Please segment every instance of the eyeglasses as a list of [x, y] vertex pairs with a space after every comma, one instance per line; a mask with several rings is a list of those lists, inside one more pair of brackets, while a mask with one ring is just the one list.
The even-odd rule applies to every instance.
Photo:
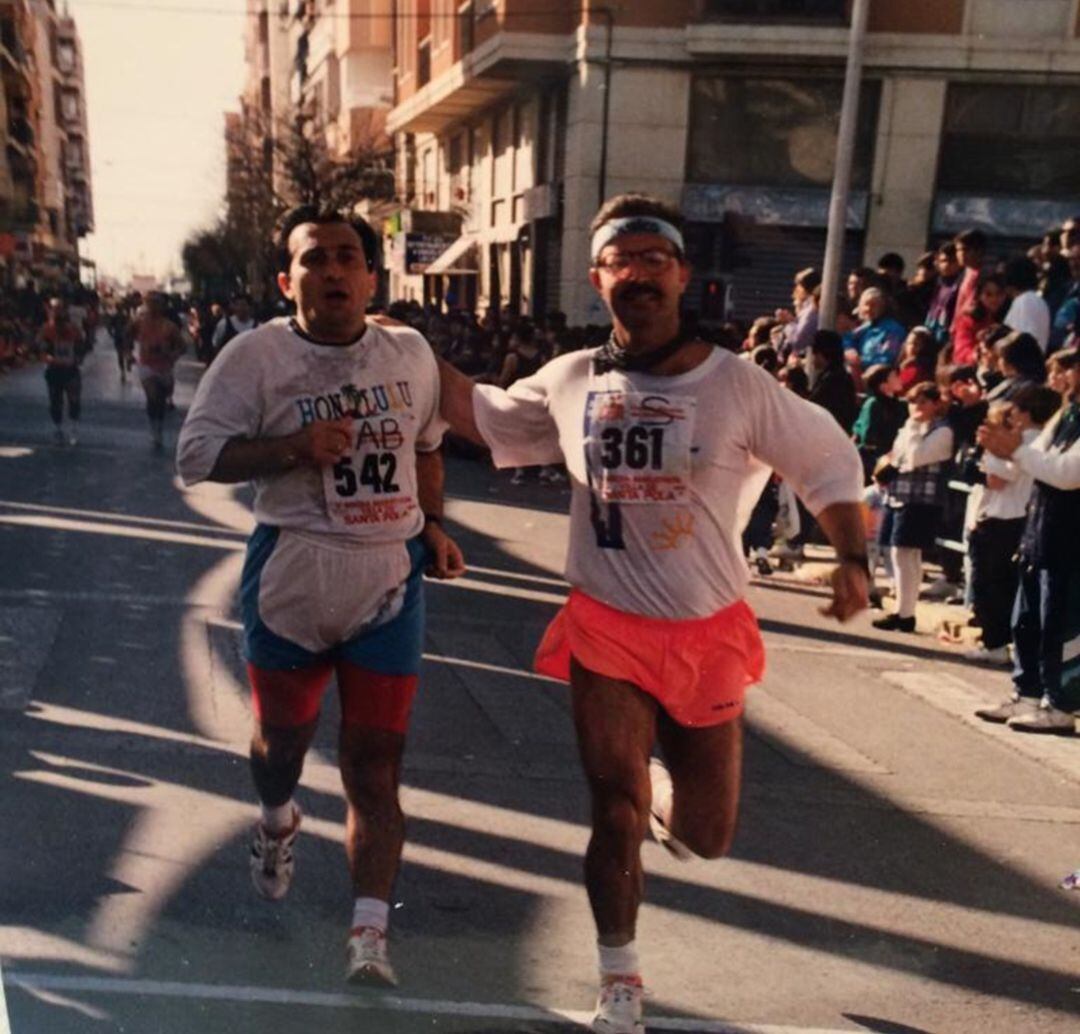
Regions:
[[649, 249], [638, 252], [617, 252], [597, 261], [596, 267], [616, 277], [621, 277], [634, 265], [649, 275], [661, 274], [670, 268], [671, 264], [676, 260], [676, 256], [670, 252], [660, 249]]

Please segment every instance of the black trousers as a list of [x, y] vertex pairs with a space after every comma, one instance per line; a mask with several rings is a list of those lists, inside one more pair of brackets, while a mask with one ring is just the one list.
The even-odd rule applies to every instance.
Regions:
[[66, 397], [69, 419], [79, 421], [81, 413], [81, 376], [79, 368], [75, 366], [56, 366], [47, 367], [44, 374], [48, 390], [50, 418], [58, 427], [63, 419], [64, 401]]
[[983, 645], [990, 650], [1006, 646], [1011, 641], [1011, 616], [1019, 579], [1019, 574], [1016, 556], [1024, 526], [1024, 518], [1010, 519], [987, 518], [978, 522], [969, 539], [973, 603], [974, 611], [982, 630]]

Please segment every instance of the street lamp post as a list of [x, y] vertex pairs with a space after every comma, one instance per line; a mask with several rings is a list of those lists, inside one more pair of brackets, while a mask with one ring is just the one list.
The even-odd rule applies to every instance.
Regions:
[[829, 211], [825, 253], [823, 263], [818, 326], [824, 329], [833, 329], [835, 325], [836, 302], [847, 220], [847, 213], [852, 167], [854, 158], [864, 47], [870, 0], [854, 0], [851, 17], [849, 46], [839, 125], [834, 176]]

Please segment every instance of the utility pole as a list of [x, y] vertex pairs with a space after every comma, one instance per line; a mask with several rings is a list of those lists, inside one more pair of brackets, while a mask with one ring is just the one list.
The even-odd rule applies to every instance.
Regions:
[[851, 17], [849, 46], [838, 133], [835, 167], [829, 210], [826, 244], [822, 274], [822, 282], [818, 326], [823, 329], [835, 329], [836, 304], [846, 228], [851, 175], [854, 156], [866, 29], [870, 0], [854, 0]]

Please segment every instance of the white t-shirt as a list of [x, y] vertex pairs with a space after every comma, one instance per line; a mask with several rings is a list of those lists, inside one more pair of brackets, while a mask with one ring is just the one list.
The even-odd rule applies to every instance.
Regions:
[[334, 466], [319, 470], [305, 465], [284, 473], [255, 479], [255, 519], [262, 524], [345, 537], [373, 544], [405, 541], [420, 532], [424, 520], [418, 504], [415, 453], [438, 449], [446, 426], [438, 415], [439, 379], [435, 357], [423, 337], [411, 329], [369, 324], [360, 340], [348, 346], [321, 345], [303, 337], [282, 317], [232, 339], [203, 376], [178, 439], [178, 471], [187, 486], [208, 478], [224, 445], [233, 438], [271, 438], [291, 435], [315, 420], [354, 415], [354, 452]]
[[1051, 326], [1050, 312], [1045, 300], [1035, 291], [1031, 290], [1018, 295], [1012, 302], [1003, 321], [1010, 329], [1031, 334], [1045, 353], [1048, 346]]
[[593, 371], [593, 350], [563, 355], [507, 390], [479, 384], [473, 394], [476, 422], [499, 467], [565, 462], [573, 482], [567, 580], [589, 595], [623, 611], [664, 619], [706, 617], [742, 598], [749, 580], [739, 537], [772, 467], [788, 478], [812, 513], [838, 501], [857, 503], [862, 496], [862, 470], [857, 451], [829, 413], [786, 390], [760, 368], [718, 348], [694, 370], [675, 376]]

